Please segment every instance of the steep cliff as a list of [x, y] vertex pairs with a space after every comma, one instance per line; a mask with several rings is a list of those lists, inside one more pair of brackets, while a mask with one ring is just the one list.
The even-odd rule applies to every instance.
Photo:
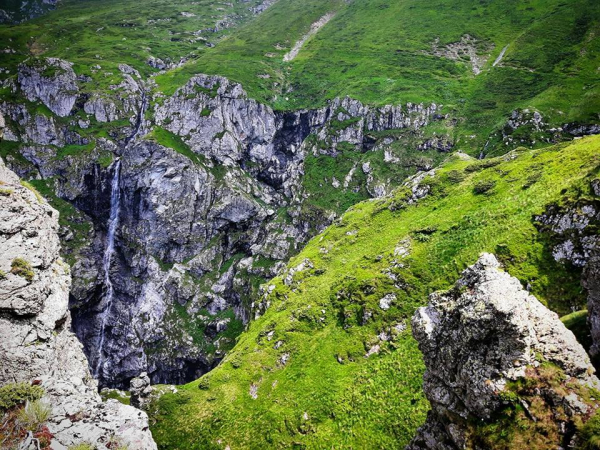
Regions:
[[[442, 159], [448, 148], [424, 147], [416, 157], [404, 155], [407, 143], [426, 143], [428, 124], [445, 120], [437, 104], [371, 107], [351, 99], [336, 99], [325, 108], [282, 113], [248, 98], [241, 86], [221, 77], [197, 76], [169, 97], [151, 91], [152, 82], [144, 82], [137, 71], [123, 64], [119, 68], [122, 79], [110, 96], [90, 93], [65, 60], [33, 60], [20, 66], [17, 89], [30, 99], [42, 102], [54, 115], [30, 111], [26, 104], [7, 102], [0, 105], [8, 118], [7, 139], [19, 148], [6, 157], [21, 174], [45, 179], [32, 182], [45, 194], [54, 192], [78, 209], [64, 211], [69, 220], [63, 230], [68, 257], [75, 262], [71, 303], [75, 329], [85, 347], [94, 374], [104, 384], [127, 388], [129, 379], [147, 370], [153, 382], [186, 382], [206, 372], [220, 360], [248, 320], [252, 295], [257, 293], [259, 284], [275, 275], [284, 261], [345, 209], [361, 199], [383, 196], [406, 176], [420, 169], [429, 169]], [[92, 122], [110, 128], [106, 138], [89, 133]]]
[[[148, 421], [145, 413], [113, 400], [103, 403], [97, 392], [97, 383], [90, 374], [87, 361], [77, 337], [71, 332], [71, 319], [68, 307], [69, 288], [71, 283], [69, 266], [59, 257], [58, 215], [29, 184], [20, 181], [0, 159], [0, 385], [18, 382], [30, 382], [42, 388], [44, 393], [42, 399], [51, 409], [45, 424], [51, 435], [50, 446], [57, 450], [85, 442], [106, 450], [117, 441], [131, 449], [145, 450], [157, 448], [147, 427]], [[3, 425], [3, 437], [7, 426], [6, 421]]]
[[432, 408], [425, 423], [407, 449], [515, 448], [525, 444], [529, 449], [568, 448], [581, 443], [576, 430], [599, 408], [593, 396], [600, 385], [586, 352], [555, 314], [548, 310], [533, 296], [523, 289], [519, 281], [500, 269], [500, 263], [493, 255], [483, 254], [477, 263], [464, 271], [461, 278], [449, 292], [430, 295], [429, 306], [419, 308], [412, 319], [413, 334], [423, 354], [426, 367], [423, 388]]
[[536, 217], [540, 231], [549, 236], [549, 245], [554, 259], [562, 264], [565, 270], [572, 270], [581, 274], [581, 285], [587, 294], [588, 323], [591, 334], [592, 344], [589, 351], [595, 364], [598, 364], [600, 355], [600, 237], [598, 230], [600, 223], [600, 203], [597, 198], [600, 194], [600, 180], [596, 177], [575, 196], [569, 196], [554, 204], [549, 206], [545, 212]]

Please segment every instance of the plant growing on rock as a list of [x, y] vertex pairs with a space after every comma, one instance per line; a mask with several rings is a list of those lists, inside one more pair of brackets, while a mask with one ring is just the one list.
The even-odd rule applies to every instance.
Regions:
[[44, 395], [44, 390], [39, 386], [33, 386], [27, 383], [24, 382], [20, 383], [11, 383], [4, 386], [0, 387], [0, 412], [5, 411], [14, 407], [25, 403], [28, 401], [34, 401], [39, 399]]
[[89, 443], [86, 442], [74, 445], [68, 447], [68, 450], [96, 450], [96, 447]]
[[31, 283], [34, 277], [34, 272], [32, 267], [29, 262], [22, 258], [15, 258], [11, 264], [11, 273], [15, 274], [24, 278]]
[[68, 446], [68, 450], [96, 450], [96, 447], [93, 445], [89, 443], [84, 442], [79, 444], [73, 445], [69, 447]]
[[19, 412], [18, 419], [19, 422], [24, 429], [35, 431], [41, 431], [42, 427], [50, 417], [52, 413], [52, 407], [43, 401], [39, 399], [32, 401], [28, 401], [23, 409]]
[[600, 414], [596, 414], [588, 420], [584, 425], [579, 427], [580, 438], [581, 440], [579, 447], [582, 450], [595, 450], [600, 449]]

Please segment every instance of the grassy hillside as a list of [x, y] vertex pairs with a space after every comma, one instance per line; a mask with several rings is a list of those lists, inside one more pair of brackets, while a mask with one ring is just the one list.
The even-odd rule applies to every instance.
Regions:
[[[412, 205], [408, 200], [412, 192], [404, 187], [388, 198], [360, 203], [347, 212], [340, 221], [315, 238], [288, 265], [292, 268], [309, 259], [303, 270], [274, 279], [266, 289], [270, 294], [261, 301], [270, 303], [263, 316], [252, 323], [220, 366], [199, 380], [181, 388], [178, 394], [165, 394], [155, 406], [153, 434], [161, 449], [254, 448], [398, 448], [407, 443], [424, 417], [428, 406], [420, 389], [423, 365], [408, 323], [416, 307], [426, 303], [428, 293], [449, 287], [459, 277], [459, 273], [483, 251], [496, 253], [511, 274], [530, 285], [533, 293], [561, 316], [586, 304], [577, 270], [556, 264], [550, 255], [548, 238], [538, 233], [533, 218], [549, 205], [591, 196], [590, 181], [600, 176], [600, 136], [539, 150], [517, 150], [504, 157], [479, 162], [460, 155], [451, 156], [433, 176], [421, 182], [431, 188], [429, 196]], [[381, 298], [392, 299], [389, 310], [381, 309]]]
[[[454, 136], [466, 149], [482, 149], [490, 133], [503, 125], [508, 114], [516, 108], [539, 108], [552, 124], [557, 125], [572, 121], [597, 122], [600, 99], [597, 71], [600, 61], [600, 4], [593, 0], [508, 1], [406, 0], [392, 2], [388, 0], [320, 1], [281, 0], [268, 11], [186, 65], [157, 78], [160, 88], [169, 93], [198, 71], [224, 75], [242, 83], [252, 96], [281, 109], [294, 109], [319, 105], [336, 96], [351, 96], [371, 104], [437, 102], [446, 106], [446, 110], [459, 120]], [[433, 54], [432, 46], [436, 40], [438, 49], [461, 40], [466, 34], [473, 37], [476, 51], [482, 59], [480, 75], [474, 75], [468, 56], [455, 60]], [[291, 62], [284, 62], [283, 55], [310, 29], [310, 25], [327, 13], [335, 13], [333, 19], [305, 43], [297, 57]], [[502, 61], [493, 66], [504, 49]]]
[[[130, 0], [63, 0], [58, 10], [17, 26], [0, 26], [0, 39], [16, 53], [1, 54], [0, 65], [9, 69], [0, 78], [14, 76], [16, 64], [29, 56], [54, 56], [74, 61], [77, 74], [90, 76], [95, 82], [87, 88], [101, 91], [116, 81], [119, 63], [129, 63], [145, 76], [158, 72], [146, 63], [151, 56], [176, 63], [183, 57], [189, 62], [157, 77], [158, 89], [169, 95], [196, 73], [220, 74], [242, 83], [250, 96], [283, 110], [320, 106], [333, 97], [349, 95], [370, 104], [437, 102], [457, 121], [448, 133], [462, 149], [478, 155], [492, 133], [502, 128], [512, 110], [524, 107], [542, 111], [545, 121], [556, 127], [568, 122], [599, 123], [600, 93], [597, 69], [600, 65], [600, 4], [594, 0], [491, 0], [469, 1], [447, 0], [301, 0], [279, 0], [257, 17], [251, 11], [260, 1], [215, 2], [211, 0], [198, 1]], [[312, 24], [328, 13], [334, 17], [303, 45], [295, 59], [286, 62], [283, 57], [310, 29]], [[475, 75], [470, 57], [465, 53], [451, 57], [449, 49], [461, 42], [477, 55], [480, 74]], [[505, 148], [493, 137], [488, 145], [490, 153], [500, 154]], [[102, 71], [90, 70], [98, 63]]]
[[[148, 57], [153, 57], [177, 63], [183, 58], [190, 58], [208, 48], [207, 44], [213, 45], [234, 28], [254, 16], [250, 9], [263, 2], [259, 0], [230, 2], [171, 0], [61, 0], [59, 8], [31, 21], [16, 25], [0, 25], [0, 41], [3, 49], [8, 48], [15, 52], [0, 55], [0, 65], [10, 71], [1, 75], [0, 79], [15, 75], [16, 64], [31, 56], [58, 57], [75, 63], [74, 68], [78, 75], [89, 75], [102, 90], [114, 81], [108, 73], [118, 74], [118, 65], [124, 63], [132, 66], [146, 76], [159, 71], [147, 65]], [[103, 72], [91, 71], [91, 66], [101, 65]]]

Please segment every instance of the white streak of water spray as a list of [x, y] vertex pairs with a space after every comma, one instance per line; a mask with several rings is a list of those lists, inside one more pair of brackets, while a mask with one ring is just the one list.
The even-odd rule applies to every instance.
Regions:
[[106, 321], [110, 314], [114, 292], [113, 286], [110, 277], [110, 268], [112, 259], [114, 252], [115, 234], [119, 223], [120, 201], [121, 194], [120, 189], [120, 173], [121, 161], [117, 160], [115, 164], [113, 177], [111, 185], [110, 213], [107, 237], [107, 242], [103, 260], [104, 279], [105, 293], [104, 298], [106, 304], [102, 316], [99, 341], [97, 349], [97, 356], [94, 371], [94, 376], [98, 378], [99, 373], [103, 366], [104, 360], [103, 354], [104, 348]]
[[[105, 291], [104, 297], [105, 303], [105, 307], [102, 314], [100, 333], [97, 349], [97, 353], [95, 365], [93, 372], [95, 378], [98, 379], [100, 372], [103, 368], [105, 362], [104, 355], [105, 331], [107, 319], [110, 315], [114, 294], [114, 290], [112, 282], [110, 278], [110, 268], [114, 251], [115, 235], [119, 225], [119, 219], [121, 195], [120, 186], [120, 176], [121, 162], [119, 158], [115, 164], [113, 178], [111, 184], [110, 214], [109, 218], [107, 240], [105, 251], [103, 258], [104, 281]], [[141, 90], [142, 102], [137, 118], [133, 133], [125, 140], [124, 145], [125, 148], [139, 135], [143, 127], [143, 118], [148, 105], [148, 102], [145, 91]]]

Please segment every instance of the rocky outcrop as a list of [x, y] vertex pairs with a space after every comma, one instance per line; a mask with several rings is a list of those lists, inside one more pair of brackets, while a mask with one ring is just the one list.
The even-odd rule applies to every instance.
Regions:
[[[377, 132], [392, 130], [417, 134], [432, 121], [443, 119], [439, 106], [410, 104], [373, 108], [348, 98], [334, 100], [325, 108], [280, 113], [249, 98], [240, 85], [221, 77], [197, 75], [171, 96], [153, 98], [153, 122], [144, 115], [149, 102], [141, 76], [129, 66], [120, 65], [122, 81], [101, 94], [85, 91], [85, 81], [75, 80], [80, 86], [73, 109], [78, 120], [61, 119], [31, 111], [24, 105], [9, 103], [0, 104], [8, 119], [8, 136], [20, 144], [19, 153], [33, 166], [25, 168], [23, 162], [9, 155], [11, 165], [25, 176], [50, 179], [55, 193], [75, 206], [84, 216], [93, 222], [93, 233], [74, 239], [72, 230], [63, 230], [63, 235], [75, 243], [71, 305], [75, 330], [102, 385], [127, 389], [130, 379], [146, 371], [153, 383], [182, 383], [199, 377], [219, 362], [249, 318], [251, 298], [261, 282], [275, 276], [285, 259], [336, 217], [336, 211], [307, 208], [307, 201], [321, 193], [303, 186], [306, 158], [336, 158], [342, 152], [382, 154], [395, 139], [392, 135], [378, 141]], [[365, 197], [385, 195], [393, 182], [381, 178], [377, 165], [352, 166], [339, 175], [336, 189], [345, 193], [363, 189]], [[55, 86], [65, 86], [62, 75], [47, 69], [56, 62], [47, 60], [22, 67], [20, 78], [33, 99]], [[114, 234], [114, 252], [107, 269], [104, 259], [117, 157], [120, 161], [118, 180], [120, 222]], [[87, 127], [93, 122], [109, 127], [108, 138], [88, 137]], [[62, 97], [45, 96], [42, 100], [52, 110], [66, 111]], [[47, 88], [36, 90], [34, 81], [52, 77]], [[388, 152], [391, 164], [405, 164]], [[107, 301], [107, 279], [111, 284], [111, 302]]]
[[150, 379], [145, 372], [138, 377], [133, 378], [130, 383], [130, 392], [131, 396], [130, 399], [132, 406], [137, 407], [135, 408], [145, 409], [148, 405], [150, 401], [153, 389], [150, 383]]
[[509, 118], [496, 136], [492, 135], [492, 139], [500, 139], [504, 147], [517, 145], [528, 146], [533, 146], [537, 143], [541, 142], [548, 143], [556, 143], [569, 140], [579, 137], [598, 134], [600, 133], [600, 125], [592, 123], [587, 124], [573, 123], [565, 123], [560, 126], [552, 125], [544, 117], [539, 111], [527, 109], [517, 109], [512, 112]]
[[596, 365], [600, 357], [600, 236], [597, 231], [600, 224], [600, 179], [595, 179], [590, 182], [588, 196], [576, 202], [559, 205], [552, 205], [541, 215], [536, 217], [536, 222], [540, 231], [547, 233], [551, 238], [551, 251], [555, 260], [573, 266], [581, 271], [581, 284], [587, 292], [588, 319], [593, 343], [589, 351]]
[[97, 392], [97, 382], [91, 377], [81, 345], [70, 329], [71, 321], [68, 306], [70, 279], [69, 267], [59, 258], [58, 214], [31, 188], [21, 185], [17, 176], [6, 168], [0, 159], [0, 383], [30, 381], [40, 385], [46, 391], [43, 400], [51, 406], [52, 412], [47, 424], [49, 430], [54, 436], [50, 446], [56, 450], [65, 449], [71, 445], [89, 441], [100, 449], [109, 449], [111, 440], [116, 437], [130, 449], [149, 450], [157, 448], [148, 429], [148, 420], [145, 413], [113, 400], [103, 403]]
[[[598, 406], [589, 399], [590, 389], [600, 385], [585, 351], [557, 316], [521, 287], [519, 281], [500, 269], [500, 265], [493, 255], [483, 254], [477, 263], [464, 271], [462, 277], [450, 292], [433, 294], [427, 307], [420, 308], [413, 317], [412, 326], [426, 365], [423, 388], [432, 408], [425, 423], [407, 449], [440, 449], [489, 448], [497, 428], [486, 428], [486, 423], [504, 420], [500, 426], [508, 448], [516, 432], [526, 443], [525, 433], [535, 434], [537, 448], [563, 448], [577, 440], [575, 423], [589, 417]], [[535, 428], [544, 425], [546, 432], [542, 438]], [[530, 427], [521, 427], [526, 421]]]
[[63, 60], [56, 58], [47, 58], [44, 60], [38, 60], [28, 61], [19, 65], [18, 81], [21, 89], [28, 100], [33, 101], [39, 100], [45, 105], [54, 113], [60, 117], [65, 117], [71, 112], [77, 98], [78, 90], [78, 86], [76, 82], [76, 76], [71, 64]]

